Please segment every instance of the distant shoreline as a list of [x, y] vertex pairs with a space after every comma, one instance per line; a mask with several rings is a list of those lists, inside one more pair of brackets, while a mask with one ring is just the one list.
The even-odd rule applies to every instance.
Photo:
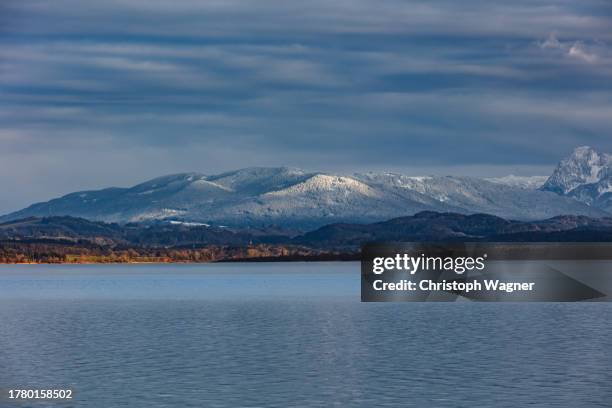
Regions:
[[[338, 252], [334, 253], [298, 254], [259, 256], [244, 256], [247, 254], [233, 254], [226, 257], [220, 256], [213, 259], [174, 259], [170, 257], [141, 257], [137, 256], [124, 258], [122, 255], [112, 256], [91, 256], [87, 255], [81, 256], [73, 254], [66, 254], [63, 259], [52, 253], [44, 253], [38, 254], [39, 260], [17, 261], [13, 262], [5, 260], [0, 261], [0, 265], [144, 265], [191, 264], [236, 263], [252, 263], [271, 262], [278, 263], [285, 262], [289, 263], [296, 262], [336, 262], [359, 261], [361, 256], [360, 252]], [[193, 256], [193, 254], [182, 252], [179, 255], [186, 256]], [[23, 254], [16, 254], [15, 257], [26, 256]]]

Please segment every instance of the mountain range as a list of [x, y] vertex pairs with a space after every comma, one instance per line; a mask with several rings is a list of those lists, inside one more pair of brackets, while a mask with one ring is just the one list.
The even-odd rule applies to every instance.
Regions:
[[162, 221], [201, 227], [259, 228], [272, 226], [307, 231], [332, 223], [370, 223], [412, 215], [424, 211], [451, 212], [461, 214], [485, 213], [508, 219], [534, 220], [563, 215], [575, 215], [599, 218], [612, 214], [612, 157], [587, 147], [579, 147], [567, 158], [561, 161], [551, 176], [484, 178], [449, 176], [416, 177], [392, 173], [374, 173], [343, 175], [320, 172], [309, 172], [292, 168], [250, 168], [214, 175], [187, 173], [164, 176], [127, 188], [109, 188], [100, 190], [75, 192], [46, 202], [34, 204], [22, 210], [0, 217], [0, 223], [31, 217], [73, 216], [96, 221], [123, 223]]

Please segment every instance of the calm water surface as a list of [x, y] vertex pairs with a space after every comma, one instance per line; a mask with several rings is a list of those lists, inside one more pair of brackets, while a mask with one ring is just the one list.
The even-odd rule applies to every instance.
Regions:
[[68, 404], [16, 404], [0, 399], [0, 406], [151, 407], [598, 407], [612, 407], [612, 304], [541, 304], [427, 303], [363, 304], [359, 302], [359, 265], [355, 263], [295, 264], [148, 265], [115, 266], [0, 266], [0, 389], [33, 387], [74, 388], [75, 400]]

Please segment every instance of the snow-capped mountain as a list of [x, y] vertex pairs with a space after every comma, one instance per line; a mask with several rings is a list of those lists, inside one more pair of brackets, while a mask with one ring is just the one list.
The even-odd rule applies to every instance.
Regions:
[[413, 177], [389, 173], [340, 175], [287, 168], [248, 168], [216, 175], [193, 173], [178, 174], [157, 178], [130, 188], [112, 188], [94, 191], [76, 192], [47, 202], [35, 204], [23, 210], [1, 217], [0, 222], [33, 216], [69, 215], [94, 220], [117, 222], [132, 222], [162, 220], [240, 227], [271, 225], [311, 228], [334, 222], [371, 222], [409, 215], [426, 210], [471, 213], [487, 213], [514, 219], [542, 219], [563, 214], [573, 214], [600, 217], [609, 214], [599, 209], [551, 192], [530, 189], [510, 184], [466, 177]]
[[612, 155], [598, 152], [590, 147], [583, 146], [575, 149], [571, 156], [561, 161], [550, 178], [546, 182], [541, 189], [545, 191], [551, 191], [561, 195], [570, 197], [594, 207], [608, 211], [612, 211]]

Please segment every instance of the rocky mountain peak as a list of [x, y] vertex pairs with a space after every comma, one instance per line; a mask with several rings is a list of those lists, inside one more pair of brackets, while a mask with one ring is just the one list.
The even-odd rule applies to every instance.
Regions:
[[552, 191], [560, 194], [567, 195], [576, 189], [586, 185], [607, 182], [612, 174], [612, 155], [601, 153], [590, 147], [586, 146], [576, 147], [570, 156], [560, 162], [554, 172], [542, 187], [543, 190]]

